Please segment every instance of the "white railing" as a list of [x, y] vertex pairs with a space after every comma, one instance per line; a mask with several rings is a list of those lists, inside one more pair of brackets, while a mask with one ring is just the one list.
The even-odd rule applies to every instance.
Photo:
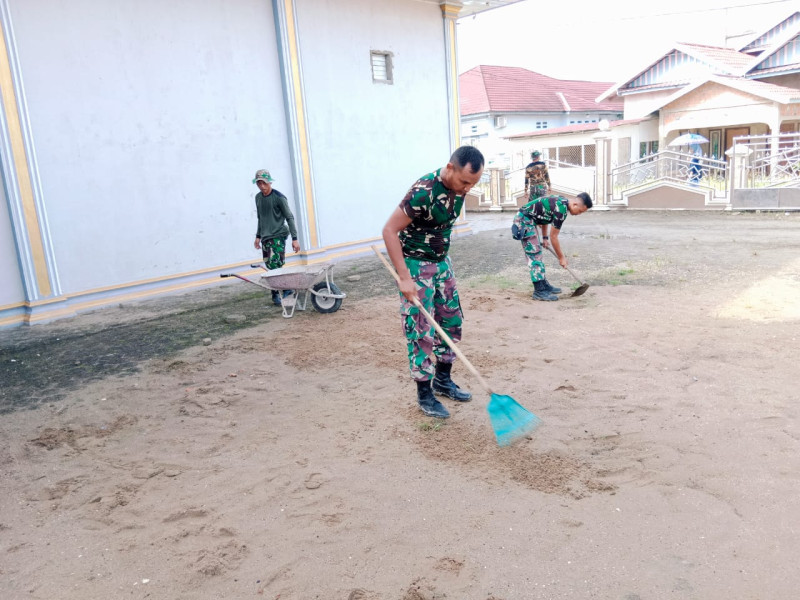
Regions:
[[800, 133], [784, 133], [777, 135], [764, 135], [742, 136], [733, 139], [733, 148], [729, 151], [733, 159], [734, 187], [738, 189], [751, 189], [785, 187], [800, 187]]
[[715, 199], [726, 199], [728, 186], [727, 179], [727, 165], [725, 161], [671, 150], [662, 150], [654, 154], [612, 169], [610, 175], [611, 200], [621, 200], [624, 192], [661, 181], [687, 184], [711, 191]]

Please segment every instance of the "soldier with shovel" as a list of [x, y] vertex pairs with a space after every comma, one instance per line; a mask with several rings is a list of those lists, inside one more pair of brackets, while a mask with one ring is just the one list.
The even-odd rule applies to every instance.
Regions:
[[[562, 290], [553, 286], [546, 280], [544, 264], [542, 260], [542, 247], [551, 249], [558, 259], [561, 266], [567, 268], [568, 261], [561, 248], [558, 236], [568, 214], [579, 215], [592, 207], [592, 201], [588, 193], [582, 192], [574, 199], [569, 200], [561, 196], [551, 195], [532, 200], [520, 208], [512, 223], [512, 237], [521, 242], [529, 266], [531, 280], [534, 286], [533, 299], [543, 301], [556, 301]], [[539, 237], [539, 230], [541, 230], [541, 243]]]

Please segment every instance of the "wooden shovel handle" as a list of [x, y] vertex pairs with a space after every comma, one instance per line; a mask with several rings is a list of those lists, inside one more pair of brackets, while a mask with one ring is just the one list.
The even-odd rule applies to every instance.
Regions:
[[[432, 315], [424, 308], [417, 297], [413, 297], [413, 302], [435, 329], [438, 334], [477, 379], [482, 387], [490, 394], [494, 394], [488, 384], [479, 373], [463, 354], [457, 346], [436, 321]], [[395, 270], [377, 246], [373, 245], [371, 247], [397, 282], [399, 284], [400, 280]]]
[[[579, 284], [584, 285], [584, 284], [572, 270], [568, 267], [564, 267], [576, 280]], [[552, 248], [548, 247], [548, 250], [557, 258], [559, 257], [558, 256]]]

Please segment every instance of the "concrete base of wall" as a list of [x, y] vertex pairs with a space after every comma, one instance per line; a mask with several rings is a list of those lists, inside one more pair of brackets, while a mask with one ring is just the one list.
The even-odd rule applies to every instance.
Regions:
[[[258, 256], [254, 255], [251, 260], [189, 274], [178, 274], [174, 276], [145, 282], [134, 282], [111, 289], [90, 290], [77, 294], [35, 303], [26, 303], [0, 308], [0, 328], [42, 324], [116, 304], [134, 302], [171, 294], [182, 293], [197, 289], [238, 282], [232, 278], [220, 279], [220, 273], [235, 273], [247, 277], [258, 276], [263, 272], [259, 269], [254, 269], [249, 266], [260, 262]], [[286, 267], [309, 265], [331, 262], [336, 263], [344, 260], [374, 255], [372, 245], [384, 248], [383, 239], [377, 237], [293, 254], [286, 257]], [[474, 231], [462, 215], [453, 227], [453, 237], [471, 235]]]
[[736, 210], [800, 210], [800, 188], [773, 188], [769, 189], [738, 189], [734, 191], [732, 198], [731, 209]]

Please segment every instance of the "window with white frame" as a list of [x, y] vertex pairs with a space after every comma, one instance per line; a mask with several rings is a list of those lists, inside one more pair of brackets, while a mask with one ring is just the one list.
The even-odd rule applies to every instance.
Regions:
[[544, 129], [548, 128], [548, 122], [546, 121], [537, 121], [536, 124], [536, 129]]
[[370, 51], [371, 61], [372, 77], [373, 83], [384, 83], [393, 84], [393, 74], [392, 53], [385, 51]]

